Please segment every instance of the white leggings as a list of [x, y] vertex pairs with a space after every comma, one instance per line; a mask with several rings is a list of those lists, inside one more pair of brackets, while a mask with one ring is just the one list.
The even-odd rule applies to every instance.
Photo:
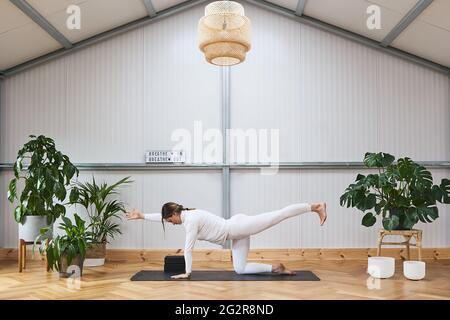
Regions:
[[228, 239], [232, 239], [232, 252], [233, 266], [236, 273], [241, 274], [250, 274], [268, 272], [272, 272], [272, 265], [268, 264], [254, 263], [247, 263], [247, 258], [250, 245], [250, 236], [263, 231], [275, 225], [288, 218], [296, 216], [311, 211], [311, 206], [307, 203], [303, 203], [299, 204], [293, 204], [279, 210], [274, 211], [251, 216], [243, 214], [238, 214], [231, 217], [229, 221], [230, 225], [230, 230]]

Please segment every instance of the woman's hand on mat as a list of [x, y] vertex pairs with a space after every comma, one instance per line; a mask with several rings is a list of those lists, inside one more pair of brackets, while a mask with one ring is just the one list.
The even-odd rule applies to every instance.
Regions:
[[182, 274], [171, 276], [172, 279], [188, 279], [190, 278], [190, 274], [186, 273]]
[[131, 210], [133, 211], [127, 212], [126, 213], [126, 217], [129, 221], [130, 220], [144, 219], [144, 215], [139, 211], [135, 209]]

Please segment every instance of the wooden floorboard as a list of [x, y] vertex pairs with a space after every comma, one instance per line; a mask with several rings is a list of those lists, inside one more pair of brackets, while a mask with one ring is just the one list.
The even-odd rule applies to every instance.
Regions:
[[[403, 278], [401, 261], [397, 261], [397, 269], [394, 278], [376, 281], [372, 281], [365, 272], [367, 260], [335, 261], [289, 261], [285, 264], [292, 269], [313, 271], [321, 278], [320, 282], [275, 281], [267, 282], [254, 282], [250, 281], [232, 282], [175, 281], [171, 282], [130, 282], [131, 275], [141, 270], [162, 270], [162, 263], [136, 262], [107, 262], [105, 266], [92, 268], [85, 268], [80, 288], [64, 279], [59, 279], [58, 273], [46, 273], [44, 262], [37, 259], [28, 262], [27, 269], [22, 273], [17, 273], [17, 261], [0, 261], [0, 299], [194, 299], [260, 299], [264, 300], [281, 299], [437, 299], [450, 299], [450, 260], [427, 260], [427, 277], [420, 281], [411, 281]], [[232, 270], [231, 262], [215, 261], [204, 261], [194, 263], [194, 270]]]

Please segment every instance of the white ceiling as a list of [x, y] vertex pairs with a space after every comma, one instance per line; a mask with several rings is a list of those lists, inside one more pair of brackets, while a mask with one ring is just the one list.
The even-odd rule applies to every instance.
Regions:
[[[147, 12], [142, 0], [27, 0], [31, 5], [71, 42], [75, 43], [127, 23], [147, 16]], [[353, 32], [380, 42], [415, 4], [419, 0], [307, 0], [303, 14]], [[0, 0], [0, 70], [4, 70], [61, 48], [62, 46], [8, 0]], [[450, 0], [436, 0], [391, 44], [394, 47], [446, 66], [450, 68]], [[80, 5], [82, 26], [81, 30], [70, 30], [65, 27], [67, 18], [66, 7], [71, 4]], [[366, 25], [367, 14], [366, 9], [371, 3], [379, 6], [381, 10], [381, 30], [369, 30]], [[181, 3], [186, 0], [151, 0], [156, 11], [161, 11]], [[298, 0], [270, 0], [268, 1], [294, 11], [298, 5]]]
[[0, 0], [0, 71], [24, 62], [58, 49], [62, 47], [61, 45], [18, 9], [7, 0]]
[[273, 1], [268, 1], [277, 5], [291, 10], [294, 11], [296, 10], [298, 2], [297, 0], [271, 0]]
[[405, 51], [413, 53], [424, 58], [446, 66], [450, 66], [450, 0], [434, 0], [432, 4], [393, 42], [392, 46]]
[[183, 0], [158, 0], [154, 1], [152, 0], [152, 5], [153, 3], [154, 8], [157, 12], [160, 11], [164, 10], [171, 7], [181, 3], [185, 1]]
[[[76, 1], [70, 0], [28, 0], [29, 3], [37, 10], [59, 31], [68, 39], [73, 43], [75, 43], [93, 36], [97, 34], [114, 28], [127, 23], [147, 16], [147, 12], [142, 0], [80, 0]], [[71, 30], [66, 27], [66, 20], [68, 16], [66, 9], [69, 4], [76, 4], [80, 7], [81, 17], [81, 30]], [[57, 5], [53, 4], [57, 1]]]
[[403, 17], [407, 10], [402, 12], [385, 7], [380, 5], [381, 19], [381, 29], [370, 30], [367, 26], [367, 22], [368, 14], [366, 13], [367, 7], [374, 3], [363, 0], [312, 0], [307, 2], [304, 10], [304, 14], [317, 19], [364, 36], [380, 42]]

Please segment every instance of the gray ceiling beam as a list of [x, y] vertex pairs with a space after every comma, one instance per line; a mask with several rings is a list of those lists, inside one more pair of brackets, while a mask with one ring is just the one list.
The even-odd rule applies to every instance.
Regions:
[[143, 0], [145, 6], [149, 16], [152, 17], [156, 16], [157, 13], [155, 9], [151, 0]]
[[416, 4], [400, 21], [385, 37], [380, 44], [385, 47], [390, 45], [423, 11], [434, 1], [432, 0], [419, 0]]
[[101, 33], [89, 38], [76, 43], [69, 49], [61, 49], [13, 67], [2, 71], [8, 77], [23, 71], [34, 67], [57, 58], [61, 57], [92, 45], [122, 34], [156, 22], [179, 13], [183, 11], [205, 3], [211, 0], [188, 0], [177, 5], [161, 11], [159, 12], [153, 17], [148, 16], [131, 22], [108, 31]]
[[61, 33], [52, 25], [35, 9], [27, 2], [24, 0], [11, 0], [9, 1], [18, 8], [36, 23], [51, 36], [57, 41], [65, 48], [68, 49], [72, 47], [72, 43]]
[[305, 15], [297, 16], [295, 11], [284, 8], [270, 2], [263, 0], [243, 0], [243, 1], [267, 10], [281, 15], [285, 17], [303, 24], [308, 25], [313, 27], [361, 44], [383, 52], [426, 67], [450, 76], [450, 68], [431, 61], [406, 52], [392, 47], [385, 47], [379, 42], [352, 32], [324, 22], [314, 18]]
[[306, 3], [306, 0], [299, 0], [296, 8], [295, 14], [298, 16], [302, 16], [303, 14]]

